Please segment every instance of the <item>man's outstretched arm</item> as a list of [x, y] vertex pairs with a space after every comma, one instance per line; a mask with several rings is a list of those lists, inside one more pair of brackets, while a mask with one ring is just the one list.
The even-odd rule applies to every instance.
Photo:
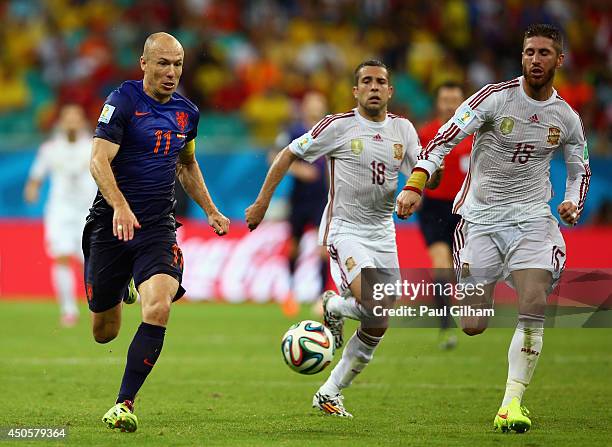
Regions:
[[283, 179], [291, 165], [298, 157], [293, 154], [287, 146], [277, 155], [272, 163], [256, 200], [253, 204], [246, 209], [245, 214], [247, 225], [251, 231], [257, 228], [263, 219], [275, 190], [282, 179]]
[[221, 214], [215, 205], [206, 186], [203, 176], [195, 155], [195, 140], [190, 140], [179, 154], [179, 161], [177, 165], [177, 173], [179, 180], [187, 193], [204, 211], [207, 216], [209, 225], [214, 229], [215, 233], [221, 236], [229, 233], [229, 226], [230, 222], [228, 218]]

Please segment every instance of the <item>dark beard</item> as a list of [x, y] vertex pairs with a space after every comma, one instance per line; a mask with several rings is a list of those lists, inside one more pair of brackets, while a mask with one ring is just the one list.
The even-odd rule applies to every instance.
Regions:
[[537, 91], [543, 88], [553, 81], [555, 73], [555, 68], [550, 69], [549, 71], [545, 71], [541, 79], [536, 80], [530, 76], [526, 68], [523, 66], [523, 74], [524, 78], [531, 89]]
[[384, 108], [385, 106], [381, 104], [380, 106], [376, 107], [369, 107], [365, 105], [362, 105], [363, 108], [367, 115], [371, 117], [377, 117], [381, 112]]

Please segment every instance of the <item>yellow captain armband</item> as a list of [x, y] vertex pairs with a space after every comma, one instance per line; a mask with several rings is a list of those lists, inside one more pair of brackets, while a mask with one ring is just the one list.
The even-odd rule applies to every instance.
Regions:
[[409, 190], [422, 194], [423, 190], [428, 179], [428, 175], [427, 171], [421, 168], [414, 168], [406, 184], [403, 188], [403, 190]]
[[181, 163], [187, 162], [187, 163], [192, 161], [195, 155], [195, 139], [192, 139], [186, 143], [184, 147], [180, 150], [179, 155], [179, 159]]

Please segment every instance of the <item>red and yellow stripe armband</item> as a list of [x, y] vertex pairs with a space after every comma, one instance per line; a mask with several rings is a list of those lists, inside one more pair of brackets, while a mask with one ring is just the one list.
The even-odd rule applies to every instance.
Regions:
[[404, 190], [410, 190], [415, 192], [421, 195], [429, 176], [428, 172], [424, 169], [420, 168], [414, 168], [412, 172], [403, 189]]

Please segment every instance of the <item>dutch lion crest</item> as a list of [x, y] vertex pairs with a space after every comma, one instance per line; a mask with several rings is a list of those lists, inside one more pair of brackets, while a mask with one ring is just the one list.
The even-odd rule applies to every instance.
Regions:
[[189, 119], [189, 117], [187, 113], [183, 111], [179, 111], [181, 112], [176, 112], [176, 117], [177, 123], [180, 128], [182, 132], [184, 132], [186, 127], [187, 127]]

